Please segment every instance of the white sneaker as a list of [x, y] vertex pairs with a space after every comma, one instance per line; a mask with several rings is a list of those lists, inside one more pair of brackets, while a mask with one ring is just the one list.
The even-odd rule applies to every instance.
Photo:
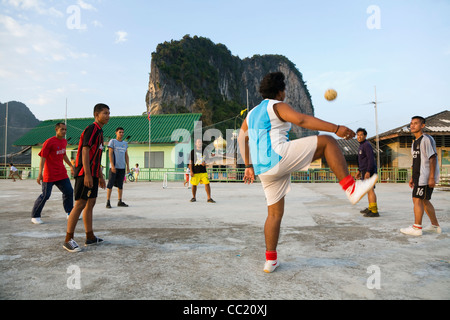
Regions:
[[31, 222], [34, 224], [41, 224], [45, 223], [40, 219], [42, 218], [31, 218]]
[[442, 232], [442, 230], [440, 226], [437, 226], [431, 225], [426, 228], [422, 230], [424, 231], [427, 232], [433, 232], [439, 234], [443, 233]]
[[422, 229], [417, 228], [413, 226], [411, 226], [407, 228], [401, 228], [400, 230], [403, 234], [417, 236], [421, 236], [422, 234]]
[[269, 273], [271, 273], [281, 264], [277, 261], [279, 260], [267, 260], [264, 267], [264, 272]]
[[377, 174], [372, 175], [369, 179], [363, 180], [359, 180], [355, 181], [355, 183], [346, 190], [346, 193], [349, 200], [353, 205], [359, 202], [359, 201], [366, 193], [372, 189], [376, 182], [378, 178]]

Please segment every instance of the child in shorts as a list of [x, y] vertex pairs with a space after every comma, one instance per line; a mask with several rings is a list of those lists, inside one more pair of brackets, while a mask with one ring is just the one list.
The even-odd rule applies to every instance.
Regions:
[[98, 244], [104, 241], [94, 235], [92, 222], [93, 218], [93, 209], [95, 205], [99, 186], [104, 189], [106, 188], [104, 177], [102, 171], [101, 161], [103, 148], [103, 132], [102, 127], [109, 122], [110, 112], [109, 107], [104, 104], [97, 104], [94, 108], [94, 112], [95, 122], [87, 127], [83, 132], [80, 138], [75, 169], [75, 186], [74, 190], [75, 200], [75, 204], [69, 216], [67, 224], [67, 232], [63, 248], [70, 252], [77, 252], [82, 251], [74, 240], [74, 232], [80, 215], [83, 210], [83, 219], [86, 235], [85, 246]]
[[413, 189], [412, 193], [412, 197], [414, 208], [415, 223], [411, 227], [399, 229], [404, 234], [418, 236], [422, 236], [422, 219], [425, 211], [429, 217], [431, 222], [430, 226], [423, 231], [441, 233], [442, 231], [437, 220], [434, 207], [430, 201], [435, 186], [439, 180], [439, 163], [437, 158], [436, 143], [430, 135], [422, 133], [425, 126], [425, 118], [418, 116], [414, 116], [411, 121], [410, 126], [411, 133], [416, 137], [412, 145], [411, 151], [413, 159], [412, 170], [412, 176], [409, 182], [409, 186]]

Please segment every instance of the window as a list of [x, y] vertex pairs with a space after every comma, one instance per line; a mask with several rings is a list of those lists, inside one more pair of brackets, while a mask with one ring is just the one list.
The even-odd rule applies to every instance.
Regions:
[[436, 147], [440, 148], [441, 147], [450, 147], [450, 135], [446, 135], [442, 136], [434, 136], [433, 138], [435, 139], [436, 143]]
[[400, 144], [400, 148], [411, 148], [412, 144], [412, 136], [400, 136], [399, 139]]
[[[160, 151], [161, 152], [151, 152], [150, 157], [150, 164], [151, 168], [164, 168], [164, 152]], [[149, 168], [149, 152], [145, 152], [144, 157], [145, 157], [144, 162], [145, 160], [145, 168]]]
[[77, 151], [79, 150], [75, 149], [73, 150], [69, 150], [65, 151], [69, 154], [68, 155], [69, 160], [73, 160], [72, 159], [76, 160], [77, 156]]

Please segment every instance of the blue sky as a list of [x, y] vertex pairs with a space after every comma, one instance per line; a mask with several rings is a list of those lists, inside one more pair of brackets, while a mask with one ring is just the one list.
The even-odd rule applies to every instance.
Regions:
[[[68, 117], [90, 117], [95, 104], [102, 101], [110, 106], [112, 115], [136, 115], [146, 111], [145, 99], [152, 53], [160, 42], [180, 39], [187, 34], [206, 37], [217, 43], [225, 44], [234, 55], [244, 58], [259, 54], [281, 54], [291, 60], [301, 72], [311, 94], [316, 117], [353, 128], [365, 127], [370, 137], [375, 135], [375, 114], [373, 105], [375, 85], [377, 89], [379, 133], [408, 123], [413, 115], [428, 116], [449, 109], [450, 67], [450, 1], [429, 0], [417, 1], [354, 0], [350, 1], [254, 0], [168, 0], [164, 1], [74, 0], [53, 1], [33, 0], [0, 0], [0, 99], [2, 103], [13, 100], [24, 102], [39, 120], [64, 118], [66, 98], [68, 102]], [[327, 103], [322, 94], [330, 87], [338, 91], [337, 101]]]

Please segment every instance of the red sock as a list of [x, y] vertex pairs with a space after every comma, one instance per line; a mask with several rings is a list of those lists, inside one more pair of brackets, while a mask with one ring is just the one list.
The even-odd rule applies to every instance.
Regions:
[[355, 181], [351, 175], [348, 175], [348, 176], [341, 180], [339, 183], [344, 191], [346, 191], [349, 187], [355, 183]]
[[277, 260], [277, 251], [266, 251], [265, 256], [266, 254], [266, 260]]

